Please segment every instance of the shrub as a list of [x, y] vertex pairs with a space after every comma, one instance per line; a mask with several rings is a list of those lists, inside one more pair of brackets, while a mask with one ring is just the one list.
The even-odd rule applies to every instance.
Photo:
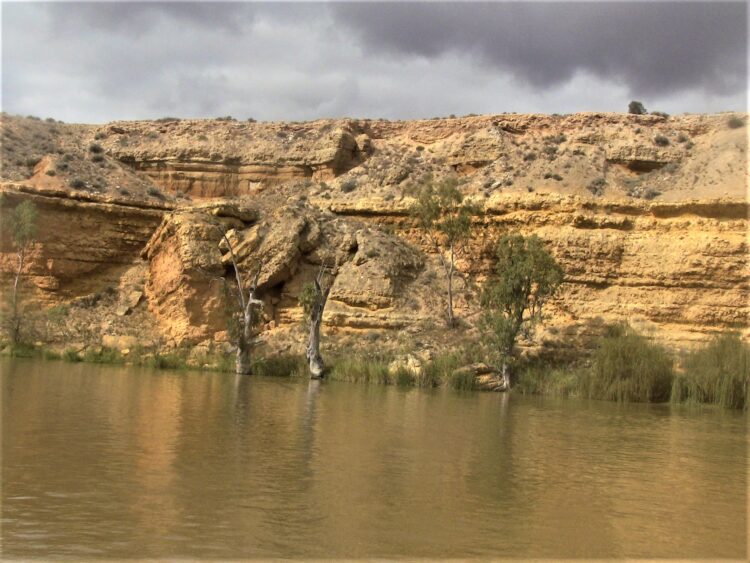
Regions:
[[78, 189], [82, 189], [86, 187], [86, 182], [83, 180], [79, 178], [74, 178], [69, 181], [69, 185], [71, 188]]
[[97, 143], [91, 143], [88, 148], [91, 153], [99, 154], [103, 152], [105, 150]]
[[652, 110], [651, 115], [662, 117], [666, 119], [669, 118], [669, 114], [665, 112], [657, 111], [653, 111]]
[[40, 162], [41, 158], [39, 157], [29, 157], [31, 158], [26, 159], [25, 163], [27, 167], [32, 168], [34, 167]]
[[535, 161], [537, 157], [536, 153], [532, 152], [526, 152], [528, 153], [524, 154], [523, 160], [527, 162]]
[[680, 143], [684, 143], [688, 141], [689, 141], [689, 137], [687, 137], [683, 132], [679, 133], [676, 139], [677, 142]]
[[675, 379], [672, 389], [672, 402], [693, 402], [714, 404], [729, 408], [748, 409], [748, 390], [750, 382], [750, 347], [735, 334], [726, 334], [716, 338], [702, 349], [692, 352], [684, 360], [685, 373]]
[[669, 400], [674, 375], [672, 358], [664, 348], [650, 341], [627, 325], [623, 324], [612, 327], [605, 336], [601, 338], [593, 355], [592, 368], [583, 382], [583, 389], [589, 398], [623, 401], [648, 402], [659, 402]]
[[730, 129], [734, 129], [739, 128], [744, 126], [744, 120], [736, 116], [731, 116], [727, 122], [727, 124]]
[[280, 377], [298, 376], [306, 373], [306, 365], [304, 357], [297, 355], [277, 355], [279, 356], [260, 357], [253, 359], [251, 372], [255, 375], [263, 376]]
[[104, 156], [101, 154], [93, 154], [91, 158], [92, 162], [97, 162], [95, 163], [103, 162], [104, 160]]
[[656, 145], [661, 147], [668, 146], [670, 143], [669, 139], [665, 136], [661, 135], [656, 135], [653, 140]]
[[49, 169], [44, 173], [47, 175], [52, 177], [56, 176], [56, 171], [53, 169]]
[[639, 101], [634, 101], [629, 102], [628, 111], [631, 114], [642, 115], [647, 113], [645, 106]]
[[78, 362], [82, 361], [82, 359], [78, 352], [73, 349], [69, 348], [63, 351], [62, 358], [63, 360], [69, 362]]
[[124, 359], [118, 350], [105, 347], [98, 349], [90, 348], [85, 351], [82, 360], [88, 362], [110, 364], [115, 364], [124, 363]]
[[158, 199], [163, 200], [165, 199], [165, 195], [157, 188], [154, 186], [150, 186], [147, 190], [148, 195], [149, 195]]
[[346, 179], [341, 185], [341, 191], [344, 193], [349, 193], [355, 190], [357, 186], [357, 184], [356, 180], [352, 179]]
[[101, 132], [97, 132], [94, 137], [95, 140], [100, 140], [106, 137], [106, 133], [99, 131]]
[[604, 177], [600, 177], [593, 180], [587, 185], [586, 189], [591, 192], [595, 196], [599, 196], [603, 195], [604, 189], [606, 185], [606, 181]]
[[166, 117], [162, 117], [155, 120], [155, 122], [161, 123], [174, 122], [178, 122], [182, 120], [180, 118], [167, 116]]
[[176, 351], [163, 353], [157, 352], [152, 356], [146, 358], [145, 365], [156, 369], [185, 369], [187, 365], [185, 354]]

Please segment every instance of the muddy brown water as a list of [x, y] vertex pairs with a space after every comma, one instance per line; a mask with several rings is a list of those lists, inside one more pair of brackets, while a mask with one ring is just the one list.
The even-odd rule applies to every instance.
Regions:
[[132, 558], [159, 557], [217, 558], [444, 557], [615, 557], [745, 558], [747, 551], [747, 415], [723, 410], [546, 399], [503, 394], [464, 393], [285, 379], [243, 378], [226, 374], [152, 371], [143, 369], [23, 360], [2, 360], [2, 553], [4, 557]]

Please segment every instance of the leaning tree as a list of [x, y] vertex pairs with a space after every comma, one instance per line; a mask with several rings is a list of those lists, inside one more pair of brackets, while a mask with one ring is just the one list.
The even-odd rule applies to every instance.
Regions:
[[299, 298], [309, 330], [308, 344], [306, 350], [306, 357], [311, 379], [319, 379], [323, 377], [325, 366], [320, 350], [320, 331], [324, 309], [332, 286], [335, 269], [329, 270], [326, 266], [322, 265], [314, 281], [304, 285]]
[[251, 353], [253, 334], [253, 329], [259, 320], [258, 310], [263, 306], [263, 302], [257, 298], [258, 281], [262, 270], [262, 265], [259, 261], [255, 268], [250, 285], [246, 288], [233, 246], [225, 230], [219, 226], [215, 226], [221, 234], [222, 239], [227, 246], [234, 272], [236, 286], [232, 292], [236, 297], [239, 310], [232, 318], [238, 322], [235, 341], [237, 348], [235, 370], [237, 374], [247, 375], [251, 374]]
[[516, 340], [521, 333], [530, 338], [536, 324], [542, 319], [542, 309], [547, 300], [556, 292], [563, 279], [563, 270], [545, 248], [540, 238], [535, 235], [525, 237], [520, 234], [505, 234], [497, 244], [494, 273], [484, 286], [481, 298], [483, 312], [480, 318], [480, 328], [502, 365], [502, 375], [506, 385], [510, 385], [509, 365], [514, 357]]

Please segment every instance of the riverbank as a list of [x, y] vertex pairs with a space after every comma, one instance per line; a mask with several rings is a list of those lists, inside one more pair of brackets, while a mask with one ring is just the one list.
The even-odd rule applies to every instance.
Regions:
[[[727, 408], [748, 409], [750, 384], [750, 346], [733, 334], [722, 335], [703, 347], [679, 357], [625, 325], [617, 325], [599, 340], [592, 355], [563, 363], [537, 360], [515, 361], [513, 391], [524, 394], [609, 400], [619, 402], [660, 402], [712, 404]], [[499, 390], [500, 380], [484, 350], [479, 345], [465, 345], [453, 351], [422, 357], [414, 353], [398, 355], [363, 349], [356, 354], [327, 356], [327, 380], [410, 387], [448, 387], [459, 391]], [[68, 349], [61, 351], [30, 345], [6, 345], [0, 353], [6, 356], [93, 363], [143, 366], [158, 369], [234, 372], [234, 354], [196, 354], [187, 349], [156, 351], [136, 347], [122, 352], [108, 347], [90, 347], [83, 351]], [[307, 377], [307, 366], [302, 354], [277, 354], [256, 357], [253, 362], [253, 374], [274, 377]]]

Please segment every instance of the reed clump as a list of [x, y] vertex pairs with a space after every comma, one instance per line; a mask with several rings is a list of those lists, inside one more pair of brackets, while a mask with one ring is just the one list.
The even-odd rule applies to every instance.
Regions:
[[748, 390], [750, 386], [750, 346], [742, 341], [737, 334], [727, 334], [718, 337], [704, 347], [687, 355], [684, 360], [684, 373], [675, 378], [672, 388], [672, 403], [702, 403], [718, 405], [727, 408], [748, 409]]
[[674, 377], [674, 360], [667, 350], [637, 332], [626, 324], [612, 326], [606, 335], [601, 338], [592, 357], [592, 365], [581, 380], [582, 395], [591, 398], [627, 402], [662, 402], [669, 401]]

